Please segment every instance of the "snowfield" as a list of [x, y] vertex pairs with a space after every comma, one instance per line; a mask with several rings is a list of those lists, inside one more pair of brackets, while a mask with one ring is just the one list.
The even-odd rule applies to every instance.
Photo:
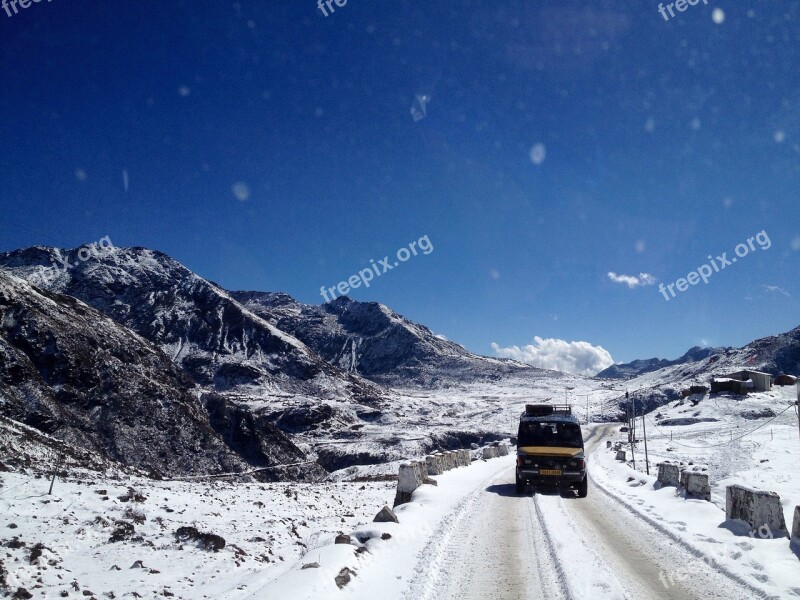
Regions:
[[[616, 414], [625, 383], [566, 376], [543, 379], [535, 389], [523, 381], [459, 386], [426, 392], [393, 391], [398, 401], [393, 412], [363, 427], [354, 440], [318, 435], [308, 449], [351, 444], [348, 452], [383, 453], [390, 462], [344, 468], [322, 483], [261, 483], [225, 477], [156, 481], [103, 466], [94, 472], [70, 465], [68, 478], [56, 481], [53, 496], [47, 496], [48, 479], [35, 473], [51, 467], [55, 454], [32, 443], [25, 467], [0, 474], [0, 574], [11, 593], [22, 587], [34, 598], [74, 597], [277, 598], [487, 599], [536, 598], [790, 598], [800, 596], [799, 551], [781, 531], [766, 537], [724, 517], [725, 486], [734, 482], [779, 492], [788, 528], [800, 496], [800, 481], [790, 475], [800, 456], [793, 387], [745, 397], [699, 395], [670, 402], [647, 415], [651, 476], [645, 474], [643, 443], [636, 447], [636, 468], [616, 461], [605, 441], [627, 441], [618, 424], [604, 422]], [[566, 498], [545, 490], [523, 496], [514, 494], [514, 456], [479, 461], [436, 477], [438, 486], [424, 485], [396, 512], [400, 523], [372, 523], [376, 512], [393, 502], [398, 461], [422, 456], [432, 435], [457, 437], [469, 425], [511, 436], [525, 402], [562, 402], [566, 390], [579, 418], [585, 419], [585, 396], [590, 395], [590, 417], [598, 421], [585, 430], [591, 482], [587, 499]], [[656, 462], [667, 459], [709, 465], [713, 501], [705, 502], [656, 485]], [[350, 535], [349, 543], [334, 544], [338, 534]]]
[[[350, 530], [372, 518], [379, 507], [394, 498], [393, 482], [364, 482], [316, 484], [280, 483], [237, 483], [222, 481], [163, 482], [134, 478], [103, 479], [92, 473], [71, 476], [67, 481], [56, 481], [52, 497], [47, 495], [49, 480], [19, 473], [2, 473], [3, 486], [0, 492], [0, 558], [7, 587], [15, 592], [20, 586], [37, 598], [87, 595], [98, 598], [164, 597], [191, 598], [252, 597], [252, 586], [279, 576], [311, 548], [332, 542], [337, 532]], [[175, 532], [182, 527], [194, 527], [198, 532], [222, 536], [226, 546], [218, 551], [204, 549], [201, 542], [176, 540]]]

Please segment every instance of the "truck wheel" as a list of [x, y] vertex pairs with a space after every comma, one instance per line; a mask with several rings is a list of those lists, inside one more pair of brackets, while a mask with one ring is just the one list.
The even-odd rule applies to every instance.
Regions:
[[588, 493], [588, 476], [585, 476], [578, 486], [578, 498], [586, 498]]
[[524, 481], [521, 480], [517, 474], [516, 478], [516, 482], [515, 487], [516, 494], [523, 494], [525, 490], [525, 485]]

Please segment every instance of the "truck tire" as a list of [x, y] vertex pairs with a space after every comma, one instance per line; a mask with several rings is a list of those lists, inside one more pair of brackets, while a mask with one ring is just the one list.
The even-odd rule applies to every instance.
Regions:
[[516, 475], [516, 477], [515, 490], [516, 494], [523, 494], [525, 490], [525, 482], [520, 479], [518, 475]]
[[585, 476], [578, 486], [578, 498], [586, 498], [588, 494], [588, 476]]

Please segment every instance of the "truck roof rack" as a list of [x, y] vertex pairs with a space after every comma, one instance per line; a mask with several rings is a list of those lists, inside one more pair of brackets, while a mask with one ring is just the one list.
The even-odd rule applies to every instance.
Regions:
[[571, 405], [567, 404], [560, 405], [548, 404], [527, 404], [525, 407], [525, 411], [522, 416], [535, 417], [558, 416], [572, 416]]

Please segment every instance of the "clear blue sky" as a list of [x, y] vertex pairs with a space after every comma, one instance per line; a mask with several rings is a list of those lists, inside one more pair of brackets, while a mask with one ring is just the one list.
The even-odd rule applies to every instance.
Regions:
[[[800, 325], [800, 217], [800, 8], [797, 2], [702, 2], [666, 22], [651, 1], [592, 2], [508, 0], [428, 2], [351, 0], [324, 18], [313, 1], [78, 2], [55, 0], [31, 5], [10, 17], [0, 11], [0, 250], [38, 244], [71, 247], [109, 235], [115, 245], [157, 248], [229, 289], [282, 290], [304, 302], [321, 303], [320, 285], [333, 285], [426, 234], [434, 247], [350, 294], [354, 299], [379, 301], [478, 353], [492, 354], [490, 344], [525, 345], [536, 336], [601, 344], [619, 361], [652, 356], [676, 357], [694, 344], [737, 345]], [[764, 229], [773, 242], [666, 303], [656, 285], [631, 287], [607, 276], [650, 274], [661, 283], [670, 283]], [[418, 94], [429, 97], [424, 118], [416, 121], [409, 112]]]

